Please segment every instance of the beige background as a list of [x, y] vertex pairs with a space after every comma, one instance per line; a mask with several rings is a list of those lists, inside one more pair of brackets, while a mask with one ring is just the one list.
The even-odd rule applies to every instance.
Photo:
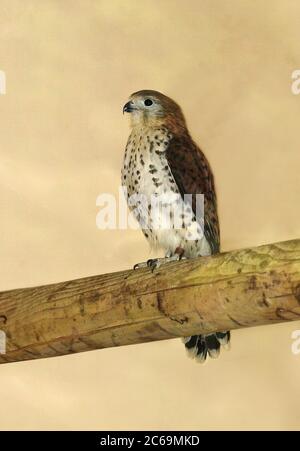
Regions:
[[[121, 109], [130, 92], [145, 88], [158, 89], [175, 98], [183, 108], [192, 134], [207, 154], [215, 173], [218, 188], [223, 250], [299, 237], [299, 142], [300, 97], [291, 94], [291, 72], [300, 67], [300, 1], [284, 0], [187, 0], [0, 0], [0, 67], [7, 75], [7, 94], [0, 97], [0, 196], [1, 212], [0, 235], [0, 290], [42, 284], [123, 269], [150, 257], [147, 245], [140, 231], [99, 231], [95, 224], [97, 195], [103, 192], [117, 193], [122, 155], [128, 132], [127, 118], [122, 116]], [[291, 353], [291, 333], [300, 323], [234, 331], [231, 351], [201, 367], [188, 359], [179, 340], [106, 350], [41, 361], [4, 365], [0, 369], [0, 429], [159, 429], [300, 428], [300, 357]]]

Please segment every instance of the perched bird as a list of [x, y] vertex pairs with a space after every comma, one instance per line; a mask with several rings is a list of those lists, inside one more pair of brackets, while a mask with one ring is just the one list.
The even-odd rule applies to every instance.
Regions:
[[[165, 262], [183, 258], [190, 258], [218, 253], [220, 248], [220, 237], [216, 197], [213, 175], [206, 157], [191, 138], [180, 106], [170, 98], [159, 92], [151, 90], [142, 90], [131, 95], [129, 101], [124, 105], [123, 112], [130, 113], [132, 130], [126, 146], [122, 170], [122, 182], [129, 207], [139, 222], [146, 238], [153, 247], [164, 249], [166, 257]], [[189, 355], [200, 362], [205, 362], [207, 355], [214, 358], [219, 355], [221, 345], [228, 345], [230, 338], [230, 332], [218, 332], [213, 334], [187, 337], [183, 339]], [[204, 214], [197, 214], [196, 194], [204, 196]], [[162, 258], [147, 261], [148, 266], [154, 268], [163, 263]], [[158, 199], [160, 197], [160, 208], [156, 208]]]

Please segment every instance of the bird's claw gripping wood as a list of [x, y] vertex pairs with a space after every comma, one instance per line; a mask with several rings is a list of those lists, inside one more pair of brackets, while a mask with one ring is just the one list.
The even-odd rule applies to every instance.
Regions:
[[146, 262], [143, 262], [135, 264], [133, 268], [135, 270], [143, 268], [147, 268], [151, 269], [152, 273], [155, 269], [157, 269], [161, 266], [171, 262], [178, 261], [184, 258], [177, 254], [174, 255], [169, 257], [158, 258], [154, 259], [150, 259]]

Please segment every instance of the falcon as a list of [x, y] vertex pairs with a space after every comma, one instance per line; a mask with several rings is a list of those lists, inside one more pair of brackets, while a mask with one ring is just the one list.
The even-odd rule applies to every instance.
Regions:
[[[165, 254], [165, 259], [150, 259], [146, 264], [153, 269], [164, 263], [185, 258], [192, 258], [214, 254], [220, 252], [220, 235], [214, 179], [210, 166], [204, 154], [190, 136], [182, 110], [176, 102], [162, 93], [152, 90], [142, 90], [131, 95], [128, 102], [123, 106], [123, 111], [130, 114], [131, 132], [126, 146], [121, 174], [123, 188], [129, 208], [139, 222], [145, 236], [152, 248], [161, 248]], [[221, 331], [212, 334], [191, 336], [183, 339], [188, 355], [200, 362], [205, 362], [207, 355], [215, 359], [219, 354], [221, 346], [228, 346], [231, 332]], [[202, 203], [196, 201], [201, 195], [203, 210], [197, 208]], [[139, 264], [135, 267], [141, 267], [145, 264]]]

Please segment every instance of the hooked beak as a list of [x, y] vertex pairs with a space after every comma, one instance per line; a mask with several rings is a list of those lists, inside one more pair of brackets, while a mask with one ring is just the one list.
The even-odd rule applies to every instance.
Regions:
[[134, 102], [130, 101], [126, 103], [123, 108], [123, 115], [124, 113], [125, 112], [130, 113], [134, 110], [133, 103]]

